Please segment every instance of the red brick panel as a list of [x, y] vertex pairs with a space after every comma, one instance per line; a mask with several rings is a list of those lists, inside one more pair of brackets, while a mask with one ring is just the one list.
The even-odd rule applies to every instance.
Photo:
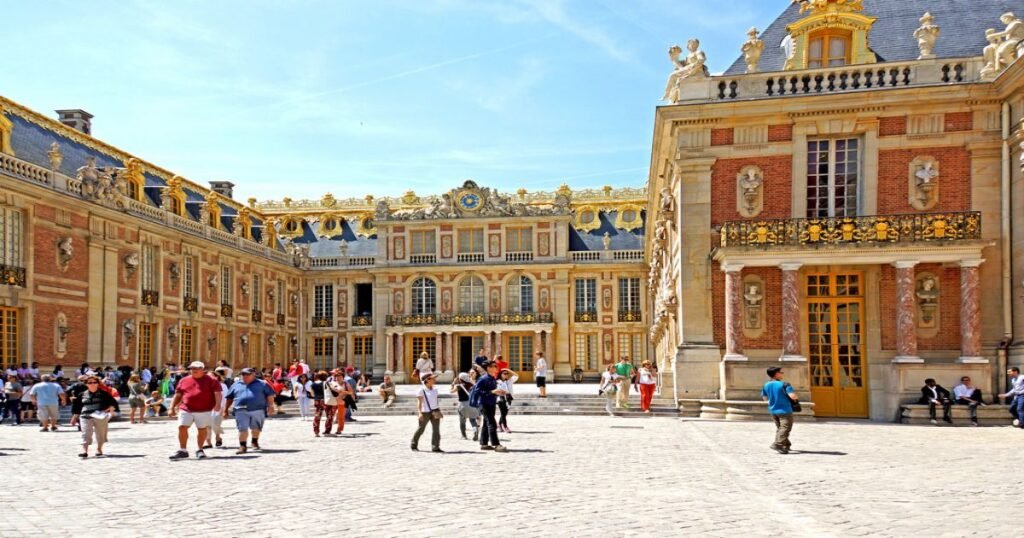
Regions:
[[[35, 303], [33, 310], [34, 319], [33, 344], [33, 357], [26, 357], [27, 360], [37, 361], [44, 366], [51, 366], [56, 364], [73, 365], [81, 364], [86, 356], [87, 342], [89, 335], [87, 319], [87, 308], [55, 304], [42, 301]], [[60, 312], [64, 312], [70, 331], [67, 336], [67, 353], [63, 359], [56, 359], [56, 319]]]
[[[781, 270], [773, 267], [750, 267], [742, 270], [742, 276], [755, 275], [760, 276], [764, 284], [764, 315], [762, 322], [764, 329], [760, 336], [756, 338], [745, 338], [744, 349], [774, 349], [782, 347], [782, 317]], [[721, 267], [716, 261], [712, 266], [712, 295], [713, 339], [716, 344], [725, 347], [725, 321], [724, 306], [725, 274], [721, 271]]]
[[[82, 282], [88, 282], [88, 267], [89, 249], [85, 240], [75, 235], [66, 229], [52, 229], [37, 224], [31, 227], [31, 236], [33, 244], [34, 262], [34, 273]], [[72, 255], [65, 271], [60, 267], [58, 252], [58, 243], [65, 237], [72, 237]]]
[[878, 135], [883, 137], [886, 136], [896, 136], [905, 135], [907, 132], [907, 120], [906, 116], [898, 116], [894, 117], [885, 117], [879, 118], [879, 130]]
[[945, 113], [945, 132], [968, 131], [973, 129], [973, 116], [971, 112], [959, 112], [955, 113]]
[[787, 124], [783, 125], [769, 125], [768, 130], [768, 142], [792, 141], [792, 132], [793, 130], [792, 125]]
[[[915, 274], [927, 272], [938, 276], [940, 293], [938, 326], [933, 337], [918, 337], [918, 351], [955, 350], [960, 349], [960, 269], [956, 267], [943, 268], [941, 264], [920, 264], [915, 267]], [[897, 311], [895, 275], [895, 268], [886, 264], [882, 269], [879, 288], [881, 347], [885, 350], [896, 350], [896, 321]]]
[[742, 168], [748, 165], [760, 166], [764, 174], [763, 191], [764, 202], [762, 211], [755, 219], [789, 218], [791, 214], [792, 180], [792, 156], [776, 156], [745, 159], [725, 159], [717, 161], [712, 170], [711, 215], [711, 225], [715, 226], [727, 221], [738, 220], [747, 220], [736, 211], [737, 183], [737, 176]]
[[945, 147], [941, 148], [926, 148], [911, 150], [887, 150], [879, 152], [878, 193], [878, 214], [896, 214], [918, 212], [909, 204], [909, 163], [918, 156], [931, 156], [938, 160], [940, 172], [939, 183], [939, 199], [937, 205], [926, 212], [966, 211], [971, 209], [971, 184], [970, 157], [968, 151], [961, 147]]
[[725, 128], [723, 129], [711, 129], [711, 145], [715, 146], [732, 145], [734, 142], [734, 128]]

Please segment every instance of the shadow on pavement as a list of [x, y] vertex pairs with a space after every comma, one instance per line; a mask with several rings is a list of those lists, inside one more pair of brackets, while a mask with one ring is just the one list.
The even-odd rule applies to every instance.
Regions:
[[303, 449], [275, 449], [261, 448], [258, 452], [267, 454], [284, 453], [292, 453], [303, 452]]
[[[445, 450], [443, 454], [471, 454], [478, 455], [483, 453], [483, 451], [461, 450]], [[425, 450], [422, 452], [430, 452]]]
[[514, 449], [510, 448], [506, 451], [509, 453], [553, 453], [553, 451], [540, 449]]
[[23, 448], [0, 448], [0, 451], [26, 451], [29, 449]]
[[789, 454], [804, 454], [823, 455], [827, 455], [842, 456], [849, 455], [845, 452], [833, 451], [820, 451], [798, 450], [790, 450]]
[[528, 435], [551, 434], [554, 432], [546, 431], [513, 431], [510, 435], [528, 434]]
[[128, 459], [143, 458], [147, 456], [140, 454], [105, 454], [101, 456], [94, 456], [93, 459]]

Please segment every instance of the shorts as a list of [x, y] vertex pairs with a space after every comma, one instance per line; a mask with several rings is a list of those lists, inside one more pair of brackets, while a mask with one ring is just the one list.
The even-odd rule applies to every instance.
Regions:
[[239, 432], [248, 432], [250, 429], [260, 431], [263, 429], [263, 424], [266, 417], [266, 410], [256, 410], [250, 411], [246, 409], [234, 409], [234, 415], [236, 422], [236, 426]]
[[539, 376], [535, 378], [536, 386], [539, 387], [546, 387], [546, 377], [544, 376]]
[[212, 423], [212, 415], [210, 411], [198, 412], [193, 413], [188, 411], [179, 411], [178, 424], [180, 426], [188, 427], [194, 425], [199, 429], [209, 428]]
[[145, 399], [136, 397], [130, 397], [128, 401], [131, 409], [140, 409], [145, 407]]
[[38, 418], [41, 423], [49, 420], [59, 421], [59, 405], [40, 405], [38, 411]]

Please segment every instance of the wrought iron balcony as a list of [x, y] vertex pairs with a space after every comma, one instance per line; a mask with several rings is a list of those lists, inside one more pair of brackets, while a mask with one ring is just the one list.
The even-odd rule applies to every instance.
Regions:
[[220, 310], [220, 314], [222, 317], [229, 318], [233, 316], [234, 312], [233, 305], [229, 304], [221, 304]]
[[198, 312], [198, 298], [196, 297], [184, 296], [183, 307], [184, 311], [189, 312]]
[[352, 326], [357, 327], [367, 327], [373, 324], [371, 315], [352, 315]]
[[549, 312], [538, 313], [534, 312], [515, 312], [511, 313], [484, 313], [462, 314], [421, 314], [399, 315], [387, 315], [386, 320], [386, 326], [419, 326], [448, 325], [467, 326], [484, 325], [549, 323], [553, 323], [553, 315]]
[[329, 316], [312, 316], [312, 327], [317, 328], [330, 328], [333, 324], [333, 318]]
[[251, 312], [251, 318], [253, 322], [257, 322], [257, 323], [262, 321], [262, 311], [257, 309], [253, 309]]
[[597, 311], [595, 310], [584, 310], [580, 311], [575, 311], [574, 318], [575, 322], [597, 322], [598, 318]]
[[6, 265], [0, 265], [0, 283], [6, 285], [26, 287], [26, 272], [25, 268]]
[[146, 306], [154, 306], [158, 305], [160, 295], [159, 291], [151, 290], [142, 290], [142, 294], [141, 299], [142, 304]]
[[618, 311], [618, 322], [638, 322], [642, 320], [641, 310], [637, 309], [624, 309]]
[[766, 248], [788, 246], [822, 246], [873, 245], [878, 246], [913, 243], [929, 243], [981, 239], [981, 212], [959, 212], [847, 217], [735, 221], [724, 223], [720, 235], [720, 247], [757, 247]]

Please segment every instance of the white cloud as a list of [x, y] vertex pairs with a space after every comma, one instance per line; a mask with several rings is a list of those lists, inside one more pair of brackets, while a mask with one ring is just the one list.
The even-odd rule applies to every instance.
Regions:
[[595, 46], [613, 59], [624, 62], [631, 62], [632, 58], [630, 53], [619, 45], [615, 39], [602, 27], [592, 24], [588, 24], [579, 19], [572, 16], [566, 11], [564, 0], [520, 0], [521, 3], [530, 7], [546, 21], [583, 41]]

